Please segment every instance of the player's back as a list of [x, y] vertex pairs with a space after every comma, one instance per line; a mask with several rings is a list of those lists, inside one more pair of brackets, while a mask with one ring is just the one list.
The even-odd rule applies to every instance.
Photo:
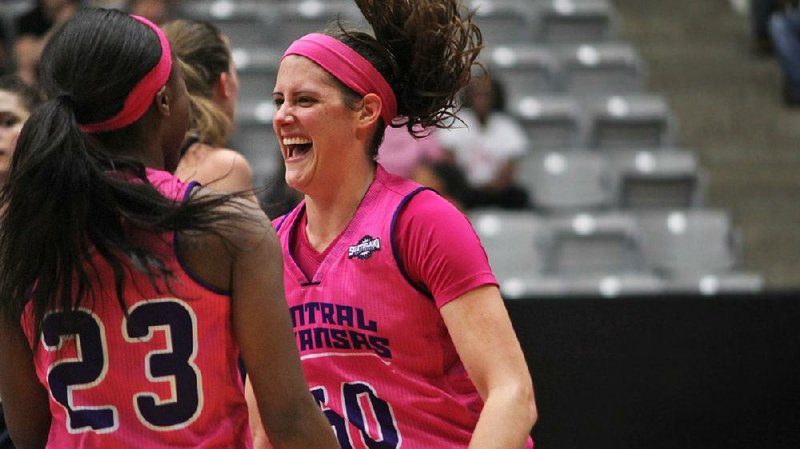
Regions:
[[[242, 448], [251, 446], [241, 377], [238, 368], [238, 349], [232, 328], [230, 295], [205, 285], [184, 268], [175, 247], [173, 234], [157, 235], [139, 235], [173, 273], [168, 282], [154, 281], [128, 263], [123, 267], [125, 275], [124, 291], [125, 313], [119, 303], [113, 267], [97, 255], [93, 261], [97, 271], [89, 270], [93, 293], [84, 299], [81, 309], [73, 312], [51, 312], [44, 319], [40, 339], [33, 349], [37, 376], [49, 391], [52, 418], [47, 448], [116, 448], [143, 447], [155, 449], [181, 447], [204, 448]], [[160, 189], [169, 195], [183, 193], [185, 187], [160, 178]], [[23, 325], [33, 345], [30, 307], [23, 319]]]

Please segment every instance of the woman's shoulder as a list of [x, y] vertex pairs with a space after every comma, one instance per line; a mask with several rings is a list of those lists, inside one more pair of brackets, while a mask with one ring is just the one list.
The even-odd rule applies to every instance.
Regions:
[[217, 166], [221, 163], [223, 167], [227, 162], [233, 170], [246, 170], [251, 173], [252, 169], [250, 164], [244, 156], [244, 155], [235, 150], [228, 148], [222, 148], [210, 147], [205, 158], [207, 164]]
[[[252, 168], [249, 162], [241, 153], [229, 148], [219, 148], [199, 143], [192, 146], [179, 164], [176, 174], [185, 181], [194, 180], [204, 185], [221, 184], [230, 185], [234, 191], [252, 189], [253, 173]], [[227, 188], [223, 190], [232, 190]]]
[[425, 188], [415, 193], [406, 203], [401, 215], [401, 222], [420, 225], [425, 228], [427, 223], [434, 223], [459, 221], [464, 218], [464, 214], [455, 205], [435, 191], [429, 188]]

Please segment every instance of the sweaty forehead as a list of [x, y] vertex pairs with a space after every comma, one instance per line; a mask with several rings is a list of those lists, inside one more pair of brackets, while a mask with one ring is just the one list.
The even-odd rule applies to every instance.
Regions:
[[277, 79], [276, 87], [287, 88], [292, 88], [296, 90], [303, 88], [315, 87], [319, 88], [326, 87], [337, 87], [337, 82], [334, 77], [319, 65], [313, 61], [303, 56], [297, 55], [287, 55], [281, 62]]

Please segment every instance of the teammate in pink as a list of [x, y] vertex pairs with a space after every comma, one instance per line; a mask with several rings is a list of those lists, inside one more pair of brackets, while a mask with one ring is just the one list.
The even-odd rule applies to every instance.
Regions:
[[150, 21], [112, 10], [86, 9], [64, 24], [48, 43], [41, 62], [41, 82], [50, 99], [31, 114], [20, 135], [6, 187], [1, 193], [0, 269], [0, 391], [11, 437], [18, 448], [251, 448], [252, 444], [239, 360], [254, 377], [252, 382], [263, 425], [278, 448], [336, 448], [335, 436], [308, 391], [293, 338], [283, 292], [281, 254], [275, 235], [259, 208], [240, 195], [222, 195], [172, 177], [189, 122], [189, 102], [180, 67], [174, 63], [166, 36]]
[[[455, 93], [469, 81], [471, 67], [481, 45], [480, 33], [455, 0], [356, 0], [378, 39], [357, 31], [307, 35], [294, 42], [283, 55], [273, 95], [276, 108], [273, 124], [285, 163], [287, 184], [305, 194], [299, 207], [273, 222], [284, 251], [285, 286], [297, 343], [312, 394], [330, 422], [343, 449], [392, 448], [419, 449], [491, 448], [518, 449], [533, 447], [529, 434], [537, 416], [530, 374], [484, 252], [467, 219], [442, 197], [412, 182], [386, 172], [375, 160], [386, 125], [406, 126], [409, 131], [450, 126]], [[256, 448], [269, 445], [255, 424]]]

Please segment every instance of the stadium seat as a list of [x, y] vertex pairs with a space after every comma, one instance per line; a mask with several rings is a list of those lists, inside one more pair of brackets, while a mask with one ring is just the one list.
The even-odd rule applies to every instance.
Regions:
[[470, 6], [475, 12], [475, 22], [480, 28], [484, 44], [492, 46], [505, 44], [524, 43], [533, 42], [535, 36], [532, 8], [521, 1], [473, 0]]
[[178, 12], [181, 17], [185, 17], [213, 22], [230, 40], [231, 47], [254, 47], [271, 44], [265, 18], [265, 7], [272, 5], [257, 1], [229, 0], [214, 0], [200, 1], [178, 2]]
[[640, 273], [646, 271], [643, 264], [641, 243], [636, 220], [631, 214], [610, 212], [597, 214], [583, 213], [570, 216], [548, 217], [548, 224], [552, 233], [552, 249], [547, 258], [548, 263], [547, 272], [560, 275], [575, 276], [587, 276], [626, 273]]
[[606, 0], [550, 0], [537, 2], [537, 32], [536, 41], [551, 43], [568, 43], [601, 42], [613, 39], [616, 34], [616, 13], [611, 4]]
[[707, 181], [707, 173], [700, 167], [695, 153], [688, 150], [671, 148], [649, 150], [641, 149], [626, 149], [606, 150], [615, 175], [617, 199], [618, 208], [631, 210], [658, 209], [680, 209], [702, 207]]
[[602, 210], [610, 207], [614, 202], [610, 169], [607, 160], [602, 154], [587, 150], [569, 150], [535, 151], [520, 160], [515, 176], [518, 183], [527, 189], [535, 207], [545, 213], [572, 213], [581, 211]]
[[583, 96], [590, 95], [603, 95], [635, 93], [641, 92], [645, 75], [643, 62], [638, 54], [631, 45], [620, 43], [599, 43], [597, 44], [582, 44], [574, 46], [561, 47], [554, 53], [559, 60], [560, 74], [560, 88], [566, 92]]
[[480, 59], [489, 69], [493, 76], [501, 82], [506, 90], [506, 96], [509, 100], [516, 101], [534, 95], [552, 93], [558, 91], [558, 78], [560, 70], [556, 56], [550, 47], [541, 45], [529, 44], [515, 44], [487, 47], [482, 53]]
[[577, 148], [584, 146], [584, 128], [580, 104], [575, 97], [564, 95], [557, 96], [551, 95], [524, 96], [510, 104], [510, 111], [517, 119], [524, 128], [533, 150], [567, 148]]
[[498, 279], [504, 279], [525, 278], [540, 274], [544, 271], [546, 263], [542, 258], [547, 252], [550, 239], [549, 231], [540, 217], [532, 212], [494, 209], [471, 210], [468, 216], [486, 251], [491, 266]]
[[551, 299], [574, 296], [598, 296], [608, 298], [655, 295], [663, 293], [665, 288], [663, 280], [652, 274], [643, 272], [639, 273], [627, 273], [584, 275], [575, 276], [548, 274], [525, 278], [512, 278], [500, 283], [501, 294], [507, 299], [511, 300], [547, 298]]
[[694, 292], [710, 295], [721, 293], [760, 291], [763, 287], [763, 279], [759, 274], [738, 270], [738, 264], [741, 248], [741, 239], [727, 212], [713, 209], [699, 209], [679, 211], [653, 211], [638, 213], [637, 218], [642, 236], [643, 252], [646, 266], [664, 278], [668, 288], [673, 291]]
[[280, 58], [282, 54], [277, 48], [261, 46], [252, 48], [232, 48], [233, 61], [237, 68], [240, 85], [239, 98], [245, 100], [258, 100], [271, 101], [273, 89], [275, 85]]
[[267, 19], [267, 24], [269, 36], [269, 45], [284, 49], [289, 46], [292, 42], [306, 34], [314, 32], [322, 32], [335, 25], [338, 19], [347, 24], [363, 24], [363, 19], [355, 3], [351, 1], [335, 0], [301, 0], [303, 1], [286, 2], [270, 10]]
[[614, 95], [587, 100], [585, 104], [588, 132], [587, 145], [596, 148], [654, 148], [672, 145], [674, 121], [670, 110], [664, 98], [658, 95], [640, 94], [629, 94], [627, 95]]
[[728, 214], [722, 211], [709, 209], [662, 211], [652, 211], [637, 213], [637, 219], [642, 234], [643, 250], [646, 263], [651, 270], [670, 277], [686, 275], [722, 273], [732, 270], [737, 262], [739, 243], [734, 227]]

